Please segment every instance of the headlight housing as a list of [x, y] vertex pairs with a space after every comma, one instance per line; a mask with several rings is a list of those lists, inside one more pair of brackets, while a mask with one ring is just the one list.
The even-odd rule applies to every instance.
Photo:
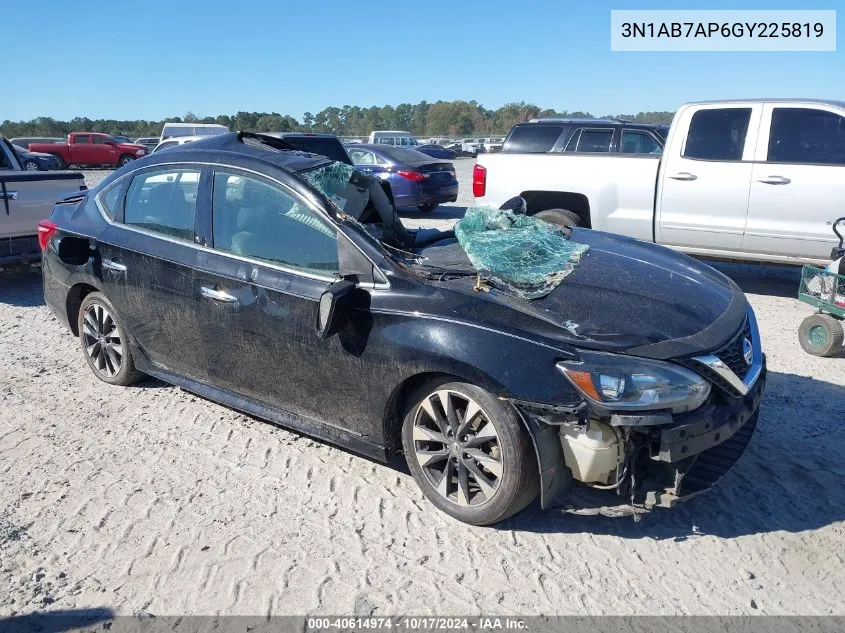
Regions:
[[578, 350], [580, 360], [568, 360], [557, 363], [557, 367], [561, 372], [586, 399], [611, 411], [637, 411], [670, 410], [674, 413], [682, 413], [696, 409], [707, 400], [711, 389], [710, 384], [696, 373], [683, 367], [665, 362], [614, 354]]
[[139, 149], [135, 152], [137, 156], [142, 156], [146, 154], [146, 150], [144, 149]]

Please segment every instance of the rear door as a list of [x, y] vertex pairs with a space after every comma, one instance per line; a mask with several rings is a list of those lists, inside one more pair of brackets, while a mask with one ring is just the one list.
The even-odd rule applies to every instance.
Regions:
[[755, 143], [763, 106], [759, 102], [727, 107], [716, 104], [687, 108], [676, 122], [678, 133], [686, 132], [685, 138], [673, 143], [664, 154], [657, 195], [656, 241], [667, 245], [725, 251], [741, 251], [747, 216]]
[[162, 369], [191, 376], [195, 374], [198, 331], [193, 307], [196, 301], [193, 292], [193, 268], [197, 254], [195, 227], [201, 169], [191, 165], [169, 165], [152, 167], [134, 174], [130, 180], [122, 179], [100, 193], [97, 201], [112, 221], [101, 235], [97, 246], [105, 294], [111, 299], [136, 343], [150, 362]]
[[826, 260], [837, 241], [831, 227], [834, 220], [845, 215], [845, 112], [831, 106], [808, 104], [797, 107], [771, 103], [765, 106], [756, 160], [753, 167], [748, 218], [743, 249], [748, 252]]
[[71, 137], [72, 142], [68, 142], [68, 154], [70, 159], [69, 163], [82, 165], [93, 164], [97, 163], [95, 156], [95, 149], [92, 140], [91, 134], [76, 134]]

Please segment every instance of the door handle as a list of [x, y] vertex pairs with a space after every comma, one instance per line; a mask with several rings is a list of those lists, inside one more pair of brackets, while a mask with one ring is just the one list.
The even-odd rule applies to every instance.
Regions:
[[0, 192], [0, 199], [11, 200], [17, 200], [19, 193], [16, 191], [11, 191], [5, 190]]
[[117, 262], [113, 261], [109, 259], [102, 259], [102, 267], [109, 270], [116, 272], [126, 272], [127, 268], [126, 266]]
[[201, 295], [206, 298], [225, 303], [235, 303], [239, 300], [234, 296], [226, 292], [212, 288], [206, 287], [201, 287]]
[[758, 179], [758, 182], [765, 184], [782, 185], [788, 184], [792, 181], [790, 179], [782, 176], [777, 175], [773, 175], [765, 178]]
[[667, 177], [677, 180], [684, 181], [692, 181], [697, 179], [697, 175], [687, 172], [680, 172], [675, 174], [671, 174]]

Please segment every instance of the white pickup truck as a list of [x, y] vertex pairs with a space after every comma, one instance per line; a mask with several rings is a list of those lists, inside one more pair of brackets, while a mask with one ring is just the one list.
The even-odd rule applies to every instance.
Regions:
[[[624, 153], [626, 123], [616, 122], [611, 142], [594, 152], [571, 151], [579, 144], [562, 136], [584, 132], [561, 124], [561, 136], [540, 153], [524, 153], [525, 144], [516, 144], [511, 152], [507, 138], [502, 153], [480, 154], [473, 173], [473, 191], [479, 205], [497, 206], [517, 194], [527, 199], [529, 214], [547, 211], [540, 217], [630, 236], [705, 257], [789, 263], [826, 262], [836, 241], [830, 225], [845, 213], [845, 102], [813, 100], [739, 100], [685, 104], [676, 112], [662, 153]], [[545, 137], [555, 134], [547, 129], [555, 124], [541, 121], [531, 124], [544, 125]]]
[[86, 188], [82, 172], [38, 171], [29, 171], [25, 169], [13, 147], [4, 137], [0, 136], [0, 269], [41, 263], [41, 251], [38, 236], [38, 222], [50, 216], [56, 201], [60, 198]]

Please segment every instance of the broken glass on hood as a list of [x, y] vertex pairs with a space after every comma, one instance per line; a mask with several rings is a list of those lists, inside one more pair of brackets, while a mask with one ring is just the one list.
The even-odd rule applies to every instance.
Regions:
[[478, 272], [481, 279], [524, 298], [534, 299], [546, 296], [574, 270], [589, 247], [571, 240], [564, 228], [534, 217], [513, 213], [513, 211], [481, 207], [467, 209], [465, 216], [455, 224], [455, 236]]

